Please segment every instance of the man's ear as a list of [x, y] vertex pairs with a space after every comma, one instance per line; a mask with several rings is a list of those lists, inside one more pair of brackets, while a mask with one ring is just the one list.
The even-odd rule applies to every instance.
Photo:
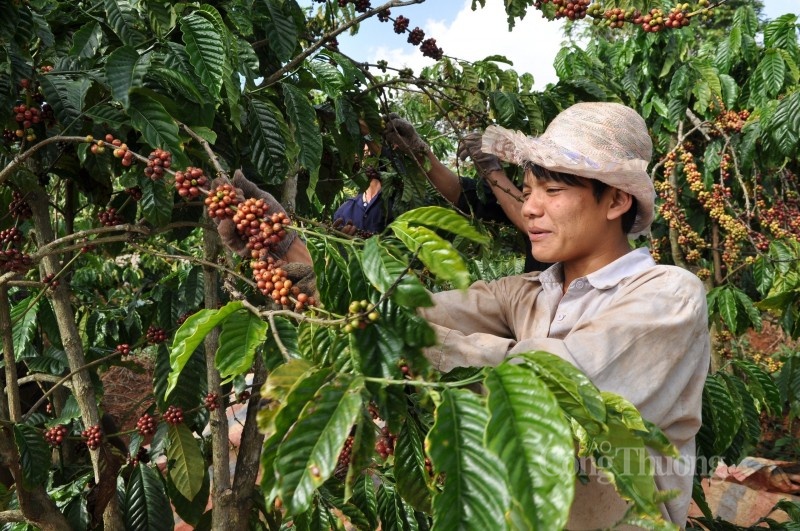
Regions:
[[614, 187], [609, 187], [609, 199], [607, 217], [609, 221], [619, 218], [633, 206], [633, 198], [631, 194]]

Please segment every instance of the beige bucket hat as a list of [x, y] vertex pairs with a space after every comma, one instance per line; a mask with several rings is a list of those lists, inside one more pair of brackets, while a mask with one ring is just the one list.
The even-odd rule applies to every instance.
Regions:
[[637, 216], [629, 234], [636, 235], [647, 232], [654, 217], [655, 190], [647, 170], [653, 152], [652, 143], [644, 119], [632, 108], [617, 103], [605, 102], [577, 103], [557, 115], [540, 137], [533, 137], [497, 126], [489, 126], [482, 136], [482, 152], [493, 154], [505, 161], [521, 166], [531, 162], [552, 171], [571, 174], [586, 178], [596, 179], [633, 195], [637, 201]]

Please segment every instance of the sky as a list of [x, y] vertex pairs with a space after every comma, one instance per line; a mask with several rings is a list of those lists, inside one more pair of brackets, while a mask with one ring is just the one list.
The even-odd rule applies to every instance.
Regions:
[[[549, 83], [554, 83], [558, 80], [551, 64], [563, 41], [561, 21], [547, 21], [532, 6], [524, 19], [516, 22], [513, 31], [509, 32], [502, 0], [485, 0], [486, 7], [471, 11], [472, 0], [429, 0], [421, 4], [392, 9], [392, 17], [402, 15], [410, 19], [409, 29], [419, 26], [429, 38], [433, 36], [446, 55], [467, 60], [478, 60], [494, 54], [504, 55], [513, 62], [513, 68], [519, 73], [530, 72], [534, 77], [534, 88], [542, 90]], [[433, 65], [433, 60], [425, 57], [417, 48], [406, 42], [407, 34], [400, 35], [393, 33], [391, 21], [382, 23], [374, 17], [363, 22], [357, 35], [342, 34], [338, 38], [340, 50], [354, 59], [374, 63], [381, 59], [387, 60], [390, 66], [412, 68], [417, 74], [423, 67]], [[764, 0], [764, 14], [769, 20], [786, 13], [800, 14], [800, 0]], [[372, 6], [380, 5], [383, 0], [372, 0]]]

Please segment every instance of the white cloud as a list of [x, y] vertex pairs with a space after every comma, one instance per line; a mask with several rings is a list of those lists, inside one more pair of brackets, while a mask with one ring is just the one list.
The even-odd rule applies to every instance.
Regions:
[[[563, 42], [561, 22], [550, 22], [543, 18], [537, 10], [531, 9], [522, 21], [517, 21], [513, 31], [508, 31], [507, 19], [502, 1], [490, 0], [485, 7], [471, 11], [471, 0], [464, 0], [462, 7], [451, 23], [445, 21], [429, 19], [420, 25], [428, 37], [435, 38], [439, 47], [448, 55], [471, 61], [482, 59], [491, 55], [503, 55], [513, 62], [513, 68], [520, 74], [527, 72], [534, 76], [536, 89], [542, 89], [548, 84], [558, 81], [551, 63]], [[401, 48], [383, 46], [370, 50], [370, 61], [387, 60], [389, 65], [411, 67], [417, 74], [425, 66], [433, 64], [432, 60], [423, 56], [419, 50], [406, 44]]]

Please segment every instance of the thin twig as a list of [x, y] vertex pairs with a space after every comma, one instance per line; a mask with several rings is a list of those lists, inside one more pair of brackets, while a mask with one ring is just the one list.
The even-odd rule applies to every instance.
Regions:
[[115, 352], [97, 360], [87, 363], [84, 365], [75, 369], [60, 379], [38, 399], [36, 403], [23, 415], [22, 420], [27, 421], [31, 414], [38, 409], [41, 404], [45, 402], [50, 395], [74, 375], [84, 370], [103, 363], [109, 360], [122, 355], [122, 351], [115, 351]]

